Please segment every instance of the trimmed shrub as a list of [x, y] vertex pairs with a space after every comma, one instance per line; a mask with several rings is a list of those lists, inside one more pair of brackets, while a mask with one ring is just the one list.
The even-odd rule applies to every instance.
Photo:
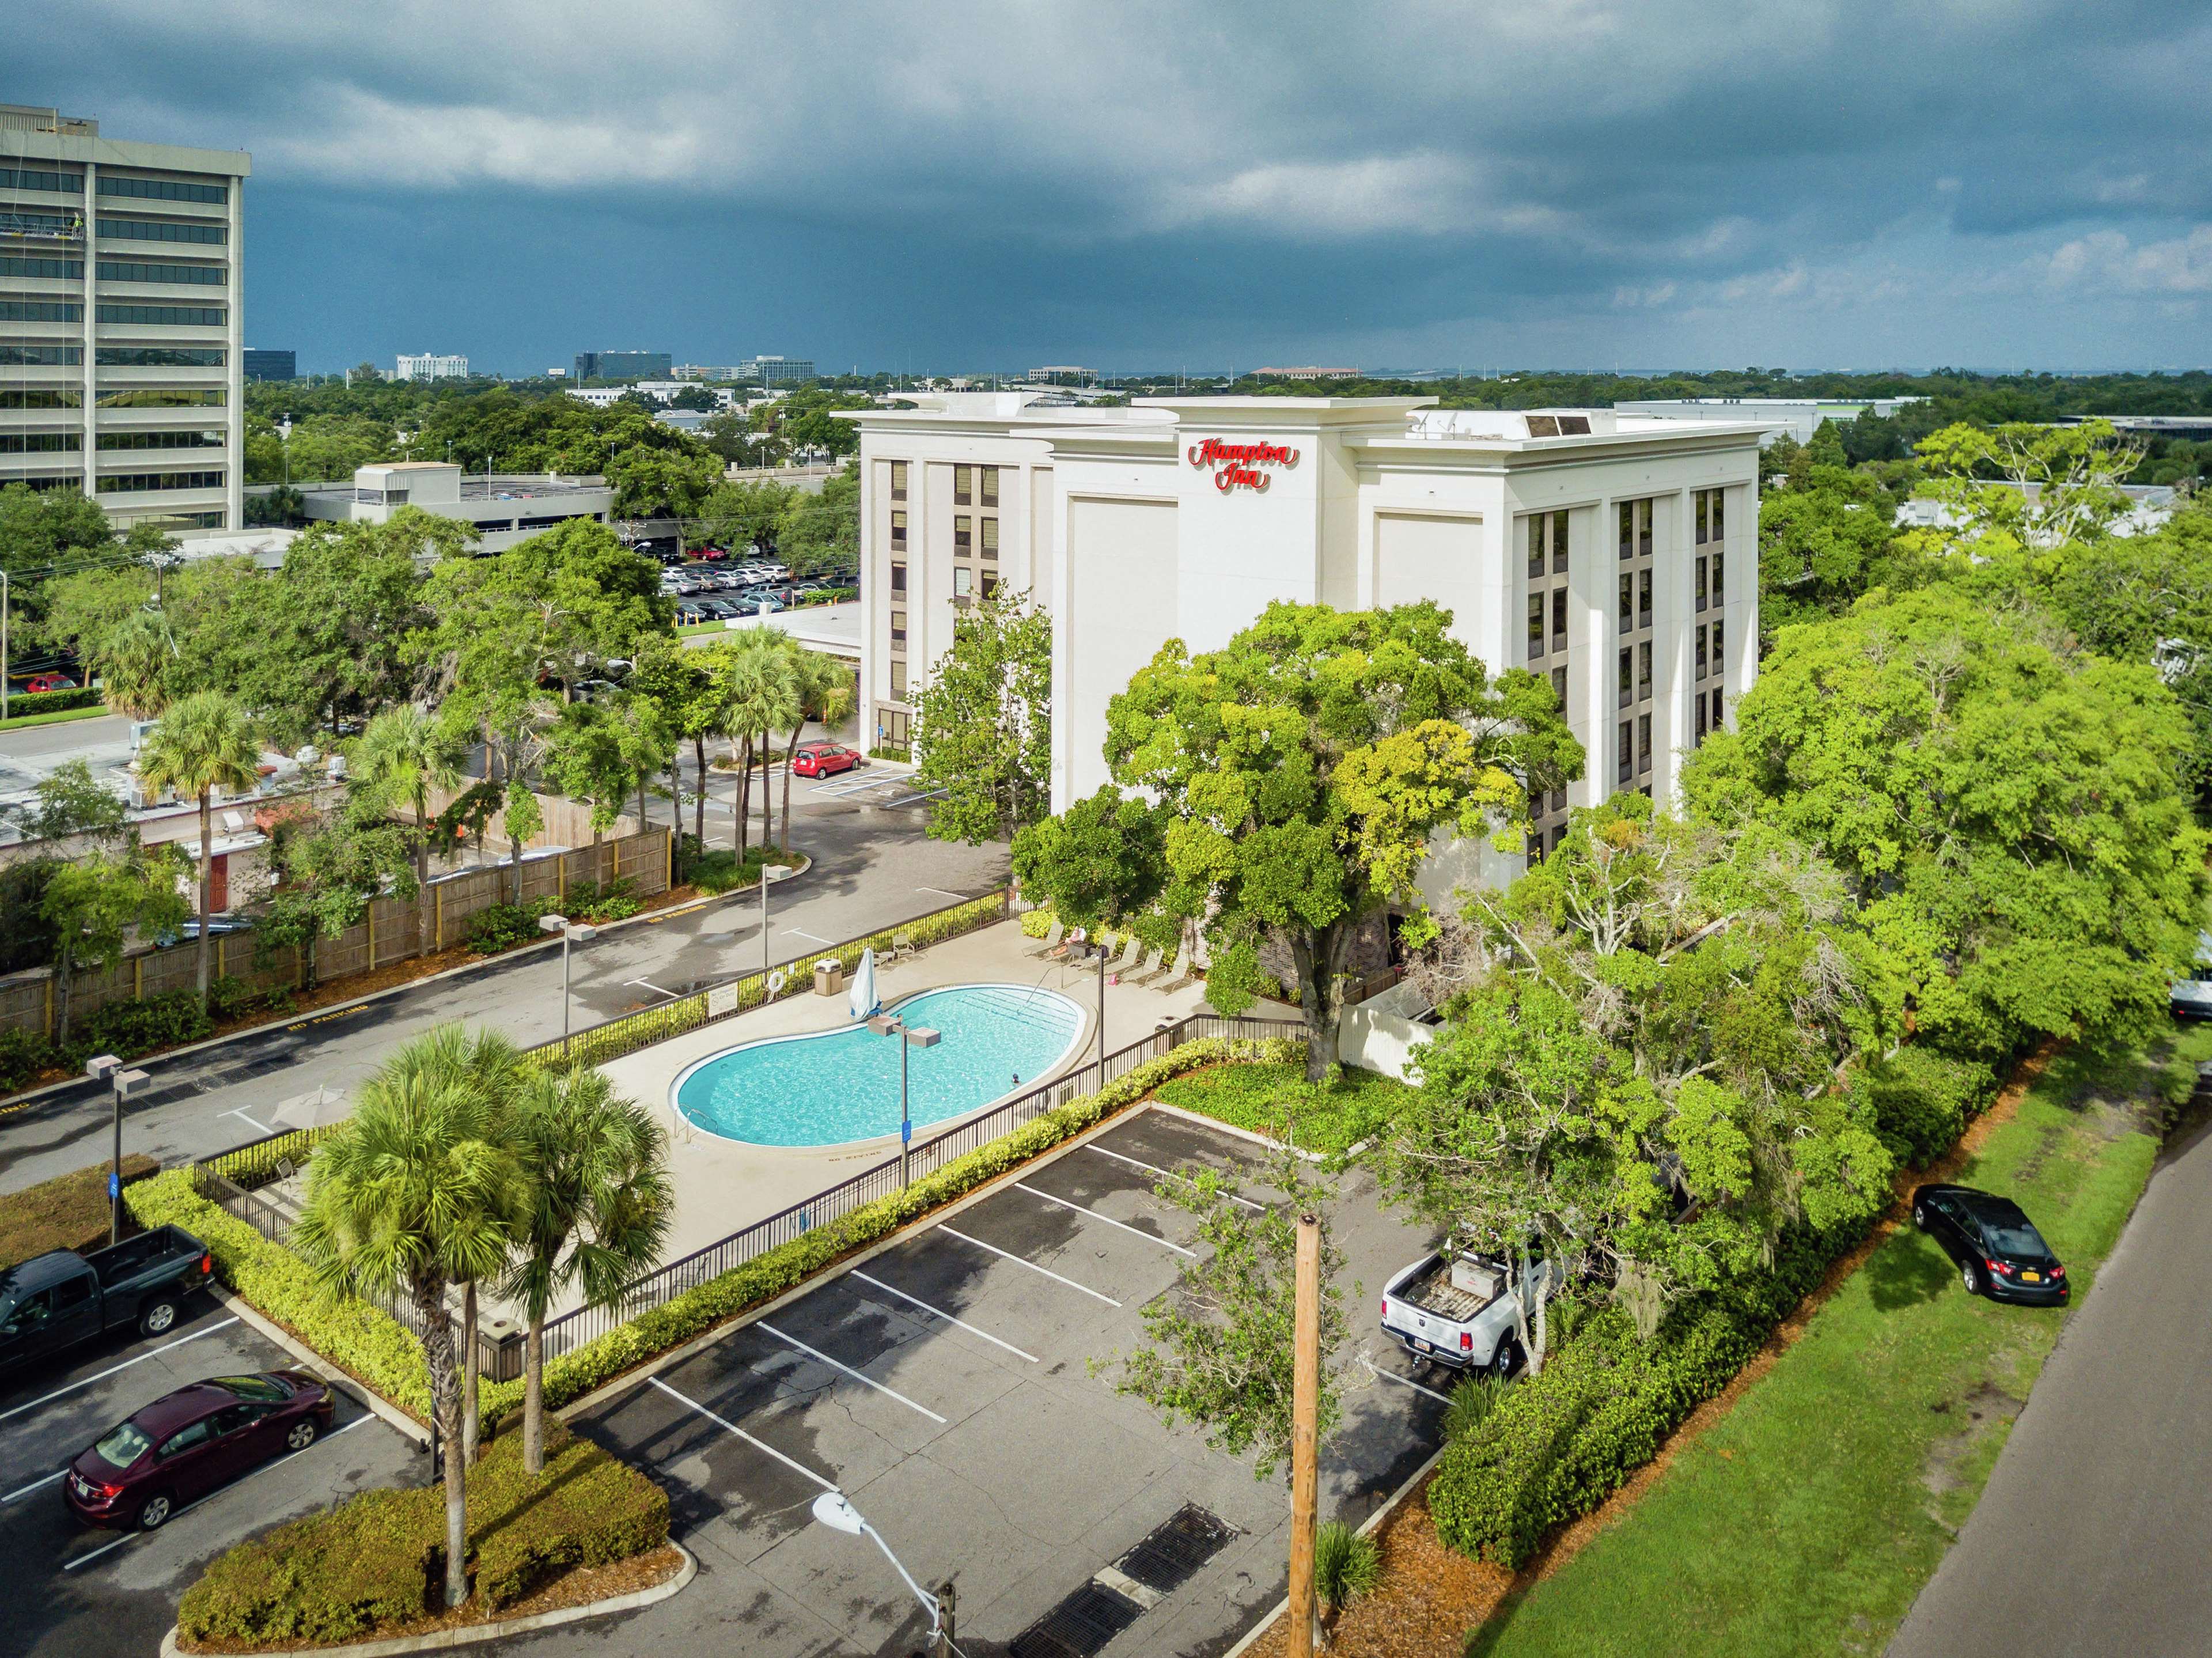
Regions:
[[58, 1062], [58, 1056], [46, 1041], [37, 1034], [17, 1028], [0, 1031], [0, 1092], [13, 1091], [25, 1087], [40, 1072]]
[[10, 720], [94, 707], [100, 701], [100, 692], [94, 687], [78, 687], [67, 689], [35, 693], [12, 693], [8, 701], [8, 716]]
[[571, 887], [561, 902], [566, 906], [565, 913], [571, 917], [595, 924], [625, 919], [641, 913], [645, 905], [636, 896], [635, 883], [626, 876], [607, 883], [604, 887], [587, 881]]
[[1313, 1560], [1316, 1596], [1328, 1607], [1341, 1609], [1376, 1588], [1382, 1576], [1379, 1546], [1371, 1537], [1363, 1535], [1341, 1521], [1330, 1521], [1317, 1528]]
[[464, 939], [465, 946], [473, 953], [487, 957], [542, 936], [538, 923], [539, 915], [544, 912], [536, 902], [518, 905], [497, 902], [471, 916]]
[[1973, 1060], [1953, 1057], [1921, 1045], [1907, 1044], [1855, 1081], [1854, 1092], [1863, 1090], [1872, 1107], [1875, 1133], [1895, 1157], [1917, 1168], [1925, 1168], [1954, 1145], [1967, 1122], [1986, 1107], [1998, 1088], [1996, 1076], [1987, 1066]]
[[[325, 1512], [280, 1527], [221, 1556], [183, 1596], [178, 1612], [179, 1633], [193, 1642], [323, 1643], [357, 1639], [425, 1618], [435, 1608], [429, 1588], [442, 1574], [444, 1513], [442, 1486], [360, 1492]], [[519, 1436], [497, 1441], [470, 1473], [467, 1508], [476, 1599], [487, 1610], [508, 1606], [572, 1567], [607, 1564], [658, 1549], [667, 1541], [669, 1509], [665, 1491], [599, 1448], [550, 1424], [544, 1472], [533, 1480], [522, 1469]]]
[[64, 1061], [74, 1069], [93, 1056], [111, 1054], [126, 1060], [165, 1048], [203, 1040], [213, 1034], [214, 1025], [204, 1004], [193, 992], [179, 990], [142, 999], [111, 1002], [73, 1024], [69, 1038], [60, 1049]]
[[234, 975], [226, 975], [215, 978], [209, 986], [208, 1010], [216, 1022], [226, 1022], [260, 1010], [289, 1013], [295, 1002], [291, 990], [283, 985], [267, 987], [255, 987]]
[[689, 866], [689, 883], [702, 891], [715, 895], [759, 884], [763, 869], [769, 860], [758, 848], [751, 849], [741, 862], [732, 849], [723, 847], [699, 854]]
[[1025, 938], [1040, 940], [1048, 937], [1056, 916], [1051, 908], [1039, 908], [1024, 912], [1019, 918], [1019, 930]]

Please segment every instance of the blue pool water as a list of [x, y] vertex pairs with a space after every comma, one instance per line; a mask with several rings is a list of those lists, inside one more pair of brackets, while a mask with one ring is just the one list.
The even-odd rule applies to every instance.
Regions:
[[[901, 1041], [875, 1035], [861, 1023], [815, 1035], [768, 1039], [711, 1056], [681, 1072], [672, 1090], [675, 1105], [692, 1124], [718, 1136], [757, 1145], [793, 1147], [833, 1145], [897, 1133]], [[939, 1029], [942, 1039], [934, 1048], [908, 1048], [908, 1109], [915, 1130], [964, 1114], [1036, 1081], [1067, 1054], [1081, 1034], [1082, 1012], [1068, 997], [1035, 987], [975, 985], [926, 992], [886, 1009], [912, 1026]]]

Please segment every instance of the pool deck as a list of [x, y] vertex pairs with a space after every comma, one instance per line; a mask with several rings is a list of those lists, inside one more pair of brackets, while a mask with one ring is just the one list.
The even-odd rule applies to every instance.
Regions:
[[[672, 1109], [671, 1090], [681, 1071], [700, 1059], [761, 1038], [820, 1032], [851, 1023], [842, 993], [832, 999], [804, 994], [764, 1006], [607, 1063], [602, 1069], [619, 1090], [647, 1106], [672, 1127], [671, 1169], [677, 1196], [677, 1218], [662, 1259], [674, 1260], [815, 1194], [897, 1153], [896, 1135], [831, 1146], [787, 1148], [740, 1145], [695, 1127]], [[877, 963], [877, 994], [886, 1007], [921, 991], [973, 983], [1038, 985], [1066, 993], [1084, 1012], [1083, 1029], [1077, 1048], [1053, 1070], [1024, 1083], [1022, 1092], [1097, 1055], [1097, 969], [1038, 959], [1042, 942], [1023, 937], [1016, 923], [1009, 921], [928, 947], [909, 961]], [[1165, 978], [1154, 986], [1109, 982], [1105, 990], [1107, 1046], [1116, 1048], [1204, 1005], [1202, 982], [1169, 991]], [[917, 1131], [917, 1137], [945, 1131], [963, 1119], [951, 1118]]]

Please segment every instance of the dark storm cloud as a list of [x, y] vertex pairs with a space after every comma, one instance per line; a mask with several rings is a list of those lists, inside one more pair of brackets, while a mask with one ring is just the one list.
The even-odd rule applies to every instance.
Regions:
[[252, 149], [256, 311], [333, 350], [393, 350], [395, 329], [517, 368], [592, 339], [652, 332], [688, 355], [790, 344], [823, 359], [1011, 365], [1029, 355], [1343, 352], [1401, 362], [1539, 344], [1664, 359], [2160, 361], [2203, 356], [2198, 303], [2212, 285], [2212, 179], [2203, 88], [2212, 69], [2212, 8], [2176, 3], [1718, 3], [1037, 5], [613, 8], [599, 4], [165, 7], [99, 0], [17, 21], [18, 62], [79, 67], [9, 95], [100, 114], [111, 132]]

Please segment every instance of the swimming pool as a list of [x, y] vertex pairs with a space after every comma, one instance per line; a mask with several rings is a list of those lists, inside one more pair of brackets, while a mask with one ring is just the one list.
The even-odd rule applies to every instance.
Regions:
[[[896, 1134], [900, 1120], [899, 1076], [901, 1042], [858, 1024], [811, 1035], [769, 1038], [713, 1054], [681, 1072], [672, 1088], [672, 1103], [694, 1126], [720, 1137], [760, 1145], [790, 1147], [827, 1145]], [[1068, 1054], [1082, 1034], [1083, 1013], [1071, 999], [1042, 987], [982, 983], [924, 992], [887, 1009], [912, 1027], [937, 1029], [942, 1040], [932, 1048], [908, 1048], [908, 1112], [916, 1129], [965, 1114], [1038, 1079]]]

